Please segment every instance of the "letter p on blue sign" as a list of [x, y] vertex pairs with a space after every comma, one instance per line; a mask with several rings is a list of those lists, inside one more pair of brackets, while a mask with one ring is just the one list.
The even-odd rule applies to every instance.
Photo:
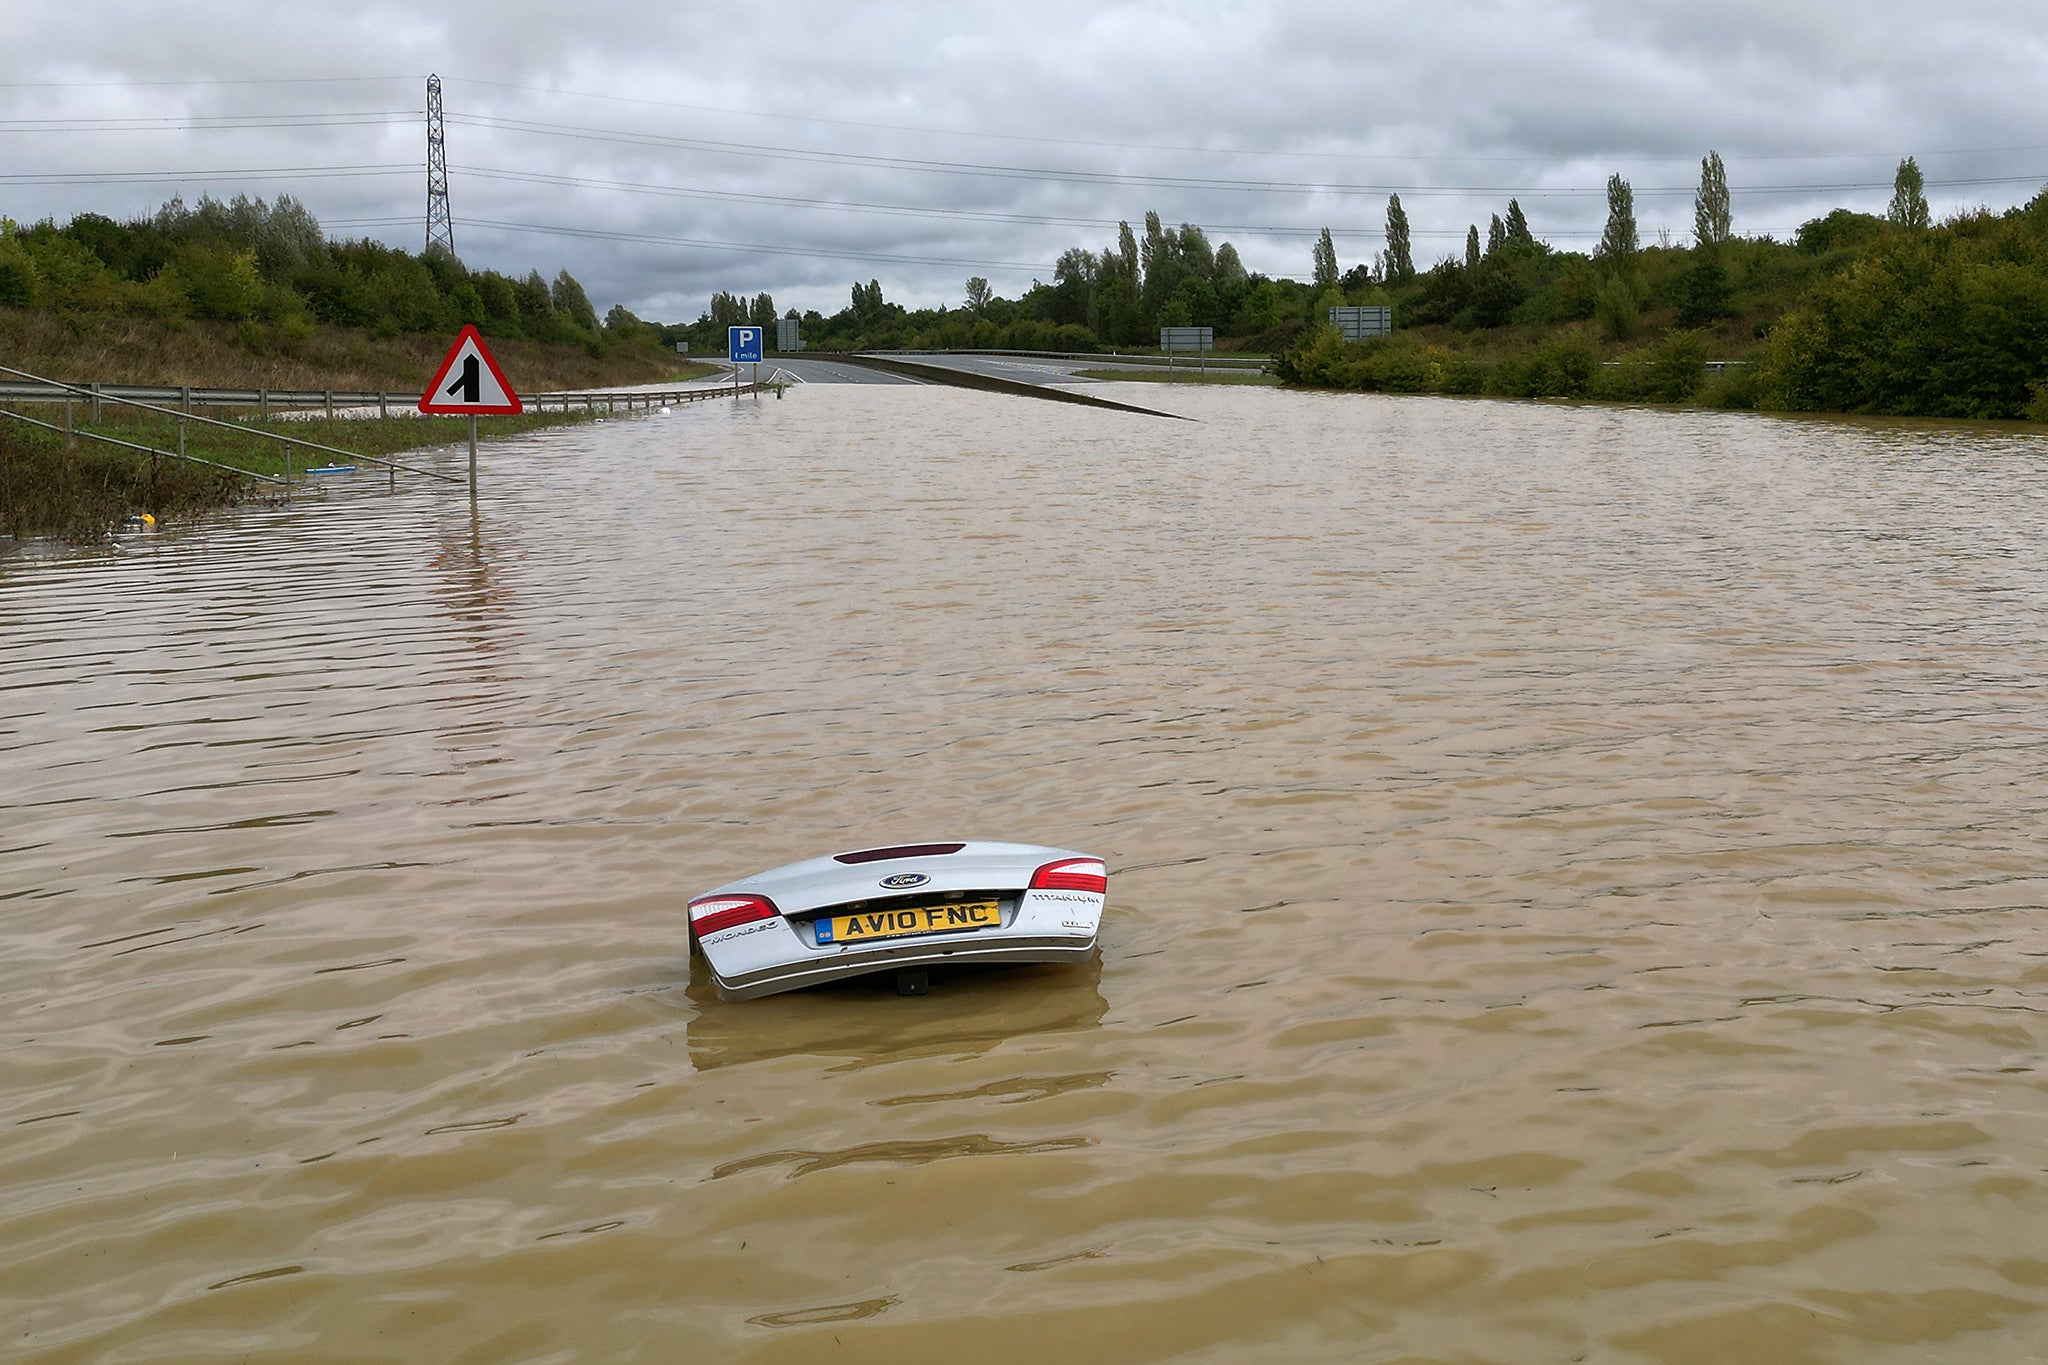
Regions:
[[733, 363], [760, 362], [763, 357], [763, 329], [756, 327], [745, 327], [735, 326], [728, 329], [729, 343], [729, 361]]

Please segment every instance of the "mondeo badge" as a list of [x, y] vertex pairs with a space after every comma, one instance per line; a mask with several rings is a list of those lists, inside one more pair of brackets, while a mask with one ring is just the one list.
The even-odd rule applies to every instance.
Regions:
[[927, 874], [911, 872], [892, 875], [881, 880], [879, 884], [885, 889], [898, 890], [909, 889], [925, 885], [930, 879]]

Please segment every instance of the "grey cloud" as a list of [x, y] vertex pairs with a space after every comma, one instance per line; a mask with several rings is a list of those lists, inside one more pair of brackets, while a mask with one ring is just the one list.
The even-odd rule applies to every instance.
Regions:
[[[1725, 1], [1714, 6], [1524, 0], [1455, 5], [1141, 2], [827, 4], [801, 0], [742, 11], [607, 3], [396, 3], [287, 7], [253, 3], [79, 5], [20, 0], [0, 68], [0, 118], [179, 117], [418, 109], [429, 70], [447, 78], [457, 244], [473, 266], [575, 272], [601, 308], [620, 301], [651, 318], [694, 317], [714, 289], [773, 293], [780, 305], [835, 311], [856, 279], [879, 278], [892, 300], [957, 303], [968, 273], [1014, 295], [1069, 245], [1105, 246], [1119, 217], [1216, 224], [1254, 270], [1305, 275], [1315, 230], [1331, 226], [1346, 265], [1377, 251], [1387, 189], [1401, 187], [1423, 259], [1447, 253], [1517, 193], [1539, 234], [1581, 248], [1599, 231], [1607, 173], [1631, 177], [1646, 235], [1688, 233], [1698, 160], [1711, 147], [1728, 159], [1738, 230], [1784, 232], [1835, 205], [1879, 209], [1897, 157], [1918, 154], [1938, 210], [2025, 200], [2048, 178], [2042, 29], [2034, 5]], [[415, 249], [424, 238], [423, 131], [411, 113], [387, 125], [37, 134], [0, 124], [7, 173], [194, 172], [150, 185], [0, 183], [0, 211], [17, 218], [146, 212], [171, 194], [294, 193], [342, 235], [367, 233]], [[1374, 187], [1357, 193], [1098, 183], [817, 160], [824, 153], [1093, 173]], [[475, 167], [796, 201], [727, 200], [487, 179]], [[345, 165], [397, 166], [392, 175], [215, 181], [197, 171]], [[1067, 225], [830, 209], [851, 202], [1109, 222]], [[735, 248], [505, 231], [487, 221], [734, 244]], [[734, 153], [648, 141], [648, 136], [745, 143], [787, 151]], [[601, 130], [602, 140], [517, 130], [508, 120]], [[759, 253], [761, 244], [907, 261]], [[159, 85], [148, 82], [282, 80], [292, 84]], [[1873, 187], [1765, 193], [1782, 185]]]

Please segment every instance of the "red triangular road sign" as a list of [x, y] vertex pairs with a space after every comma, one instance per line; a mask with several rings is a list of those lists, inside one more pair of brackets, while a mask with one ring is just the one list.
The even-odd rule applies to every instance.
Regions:
[[436, 415], [502, 415], [522, 413], [524, 407], [490, 353], [475, 325], [464, 327], [418, 403], [420, 412]]

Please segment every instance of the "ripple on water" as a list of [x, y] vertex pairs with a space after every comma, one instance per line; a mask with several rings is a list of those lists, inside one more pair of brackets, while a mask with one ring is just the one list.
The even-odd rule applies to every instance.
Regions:
[[[826, 390], [536, 436], [487, 450], [481, 503], [362, 480], [103, 553], [0, 557], [0, 1298], [22, 1359], [439, 1358], [1279, 1359], [2032, 1360], [2048, 1335], [2048, 1097], [2040, 830], [2048, 824], [2048, 573], [2037, 550], [2048, 502], [2041, 438], [1995, 431], [1263, 392], [1173, 391], [1191, 426], [926, 388]], [[692, 891], [799, 856], [938, 833], [1024, 838], [1105, 853], [1114, 890], [1096, 963], [974, 975], [913, 1001], [859, 985], [724, 1006], [684, 951], [680, 905]]]

